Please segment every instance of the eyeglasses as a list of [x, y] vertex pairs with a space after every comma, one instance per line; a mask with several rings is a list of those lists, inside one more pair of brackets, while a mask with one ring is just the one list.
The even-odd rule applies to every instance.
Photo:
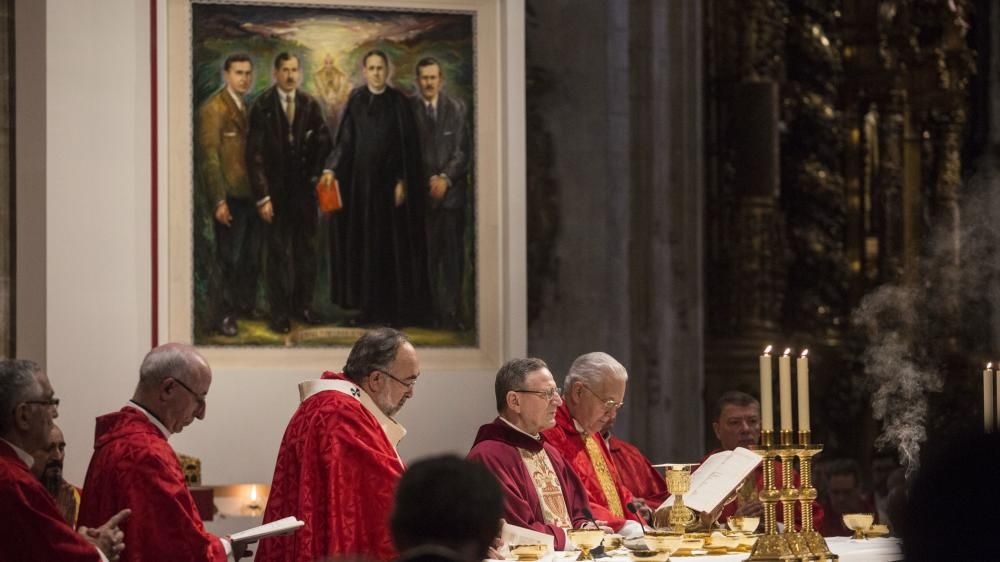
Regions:
[[206, 405], [206, 396], [198, 394], [183, 382], [177, 378], [173, 378], [173, 380], [195, 397], [197, 403], [200, 408]]
[[29, 404], [34, 404], [53, 407], [58, 408], [61, 399], [55, 398], [44, 400], [27, 400], [22, 403]]
[[416, 381], [415, 379], [411, 381], [407, 382], [398, 378], [391, 373], [385, 370], [381, 369], [376, 370], [384, 374], [401, 385], [409, 389], [415, 385]]
[[585, 384], [581, 385], [588, 390], [592, 394], [600, 400], [602, 401], [603, 405], [605, 411], [608, 412], [622, 408], [625, 402], [617, 402], [612, 399], [605, 399], [600, 396]]
[[524, 393], [528, 393], [537, 395], [541, 397], [547, 401], [551, 401], [555, 398], [561, 394], [559, 387], [554, 387], [544, 391], [529, 390], [523, 389], [514, 389], [513, 392]]

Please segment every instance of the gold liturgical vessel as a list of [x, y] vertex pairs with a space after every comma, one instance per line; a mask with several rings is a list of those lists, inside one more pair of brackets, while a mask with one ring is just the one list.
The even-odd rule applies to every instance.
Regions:
[[666, 480], [668, 491], [675, 499], [669, 515], [669, 528], [675, 533], [683, 534], [695, 521], [695, 513], [683, 503], [683, 495], [690, 491], [691, 478], [690, 465], [668, 465], [666, 472]]

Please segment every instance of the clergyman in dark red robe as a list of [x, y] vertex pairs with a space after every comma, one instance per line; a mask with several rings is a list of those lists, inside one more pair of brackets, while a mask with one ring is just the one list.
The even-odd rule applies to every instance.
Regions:
[[132, 514], [122, 526], [126, 539], [126, 547], [119, 558], [123, 562], [142, 562], [168, 559], [173, 560], [223, 562], [229, 559], [220, 538], [206, 531], [194, 501], [185, 482], [179, 459], [167, 440], [166, 429], [158, 427], [147, 412], [140, 410], [137, 404], [131, 402], [122, 410], [97, 417], [95, 433], [95, 450], [88, 468], [79, 515], [79, 525], [97, 526], [125, 508], [131, 508]]
[[50, 561], [71, 562], [100, 562], [103, 558], [94, 545], [88, 542], [65, 522], [51, 496], [29, 469], [26, 463], [7, 442], [0, 440], [0, 524], [0, 562], [46, 562]]
[[586, 492], [580, 480], [554, 447], [546, 443], [543, 435], [536, 440], [498, 417], [492, 423], [481, 426], [468, 457], [486, 466], [496, 477], [505, 493], [504, 519], [511, 524], [554, 536], [554, 548], [561, 551], [567, 542], [563, 527], [546, 521], [536, 487], [519, 450], [535, 453], [544, 450], [558, 479], [573, 528], [577, 528], [588, 521], [585, 514], [588, 504]]
[[[269, 538], [261, 542], [256, 562], [293, 562], [355, 557], [386, 562], [397, 557], [387, 526], [395, 488], [404, 468], [395, 447], [405, 430], [381, 412], [366, 392], [342, 375], [325, 372], [321, 380], [304, 383], [301, 392], [303, 400], [287, 426], [279, 451], [264, 519], [265, 523], [293, 515], [306, 523], [295, 535]], [[309, 383], [318, 383], [307, 389]]]

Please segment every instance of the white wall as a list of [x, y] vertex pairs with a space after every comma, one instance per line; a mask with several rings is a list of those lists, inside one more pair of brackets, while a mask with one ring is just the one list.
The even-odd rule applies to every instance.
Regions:
[[[151, 344], [149, 12], [148, 2], [135, 0], [47, 0], [45, 59], [46, 69], [45, 229], [43, 278], [20, 281], [44, 286], [45, 344], [33, 346], [45, 353], [44, 361], [56, 392], [63, 400], [59, 421], [70, 444], [65, 469], [69, 481], [82, 484], [93, 441], [94, 417], [122, 406], [134, 389], [139, 363]], [[205, 421], [197, 422], [171, 440], [176, 449], [203, 459], [203, 480], [208, 484], [270, 481], [280, 436], [297, 403], [296, 382], [319, 375], [315, 372], [238, 372], [216, 369]], [[492, 395], [493, 372], [425, 372], [401, 418], [411, 432], [400, 448], [405, 459], [441, 451], [466, 452], [479, 425], [495, 416]], [[517, 272], [504, 281], [505, 296], [520, 310], [524, 302], [523, 169], [523, 3], [518, 0], [504, 3], [504, 10], [513, 17], [505, 31], [513, 38], [506, 53], [515, 63], [508, 69], [510, 91], [517, 93], [506, 107], [522, 116], [512, 120], [504, 160], [513, 175], [508, 218], [517, 227], [503, 244], [507, 270]], [[524, 314], [518, 311], [509, 327], [507, 355], [524, 354]]]

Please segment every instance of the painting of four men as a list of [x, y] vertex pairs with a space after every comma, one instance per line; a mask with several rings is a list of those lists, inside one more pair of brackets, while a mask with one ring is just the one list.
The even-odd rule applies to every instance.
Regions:
[[[329, 299], [343, 310], [356, 311], [349, 322], [356, 325], [427, 326], [449, 330], [465, 330], [460, 319], [469, 165], [469, 127], [464, 103], [444, 93], [442, 64], [433, 57], [422, 57], [414, 67], [416, 93], [410, 97], [389, 84], [391, 64], [386, 52], [371, 49], [361, 58], [364, 83], [349, 92], [335, 135], [331, 134], [320, 102], [302, 89], [303, 64], [297, 53], [281, 52], [272, 60], [273, 85], [246, 103], [256, 69], [250, 55], [230, 53], [222, 64], [222, 87], [202, 104], [196, 116], [196, 172], [212, 216], [217, 274], [207, 293], [213, 310], [211, 328], [222, 336], [236, 336], [240, 330], [239, 320], [255, 313], [260, 279], [264, 281], [269, 330], [283, 335], [290, 332], [293, 320], [306, 325], [323, 323], [312, 306], [316, 291], [329, 291]], [[329, 287], [316, 288], [319, 259], [318, 233], [321, 224], [329, 226]], [[317, 190], [338, 190], [342, 206], [321, 223], [317, 203]], [[326, 61], [323, 71], [340, 73]]]

